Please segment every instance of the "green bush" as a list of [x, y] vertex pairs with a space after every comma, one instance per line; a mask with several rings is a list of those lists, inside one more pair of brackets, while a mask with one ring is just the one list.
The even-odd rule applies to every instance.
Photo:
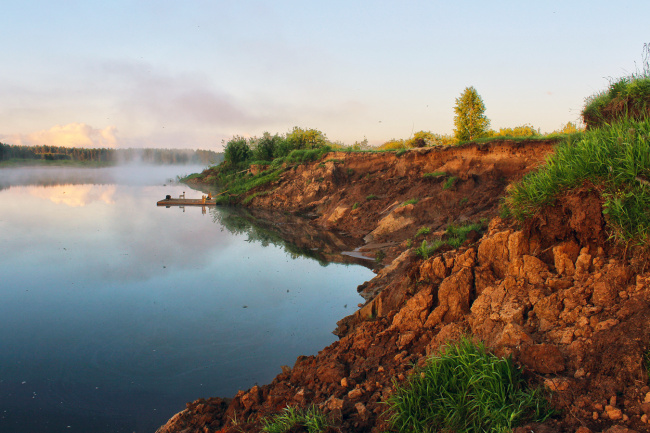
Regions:
[[454, 248], [458, 248], [464, 243], [467, 238], [468, 233], [471, 231], [482, 232], [485, 226], [481, 223], [471, 223], [463, 225], [458, 225], [450, 224], [447, 226], [446, 233], [447, 238], [446, 243]]
[[508, 432], [515, 427], [531, 421], [542, 422], [552, 414], [545, 396], [539, 389], [527, 387], [520, 371], [513, 364], [511, 359], [501, 359], [487, 352], [484, 346], [464, 338], [460, 342], [448, 345], [437, 355], [430, 358], [424, 368], [412, 375], [404, 384], [396, 385], [396, 391], [388, 400], [391, 424], [399, 432], [465, 432], [469, 433], [498, 432]]

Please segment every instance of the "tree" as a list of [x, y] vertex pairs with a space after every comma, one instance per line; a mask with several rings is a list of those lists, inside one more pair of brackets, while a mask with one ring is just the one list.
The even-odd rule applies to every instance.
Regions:
[[459, 98], [456, 99], [454, 123], [456, 128], [454, 132], [458, 141], [463, 141], [472, 140], [483, 136], [487, 133], [490, 123], [489, 119], [485, 116], [485, 106], [480, 96], [473, 86], [465, 89]]
[[225, 148], [224, 153], [224, 159], [231, 164], [235, 165], [245, 161], [251, 157], [252, 153], [247, 141], [244, 137], [235, 136], [228, 142]]

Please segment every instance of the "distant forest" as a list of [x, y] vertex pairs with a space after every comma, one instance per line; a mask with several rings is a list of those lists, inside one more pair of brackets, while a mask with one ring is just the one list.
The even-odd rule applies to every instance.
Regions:
[[45, 145], [35, 146], [23, 146], [0, 143], [0, 161], [15, 160], [79, 161], [84, 162], [101, 162], [109, 164], [126, 163], [141, 163], [159, 165], [182, 164], [194, 164], [213, 165], [219, 163], [223, 160], [223, 154], [207, 150], [146, 148], [140, 149], [133, 148], [123, 149], [101, 148], [70, 148]]

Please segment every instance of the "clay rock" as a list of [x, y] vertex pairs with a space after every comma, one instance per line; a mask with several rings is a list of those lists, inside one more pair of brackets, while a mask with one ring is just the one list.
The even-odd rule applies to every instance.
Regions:
[[592, 303], [599, 306], [605, 306], [612, 305], [615, 301], [618, 294], [618, 289], [614, 286], [608, 282], [600, 281], [595, 283], [593, 288]]
[[560, 244], [552, 248], [555, 267], [558, 274], [572, 276], [575, 272], [575, 262], [577, 259], [580, 252], [580, 248], [578, 244], [572, 241], [568, 241]]
[[426, 323], [426, 327], [432, 327], [441, 322], [448, 323], [456, 321], [466, 314], [470, 312], [470, 297], [473, 285], [473, 274], [471, 268], [462, 268], [460, 271], [446, 278], [440, 285], [438, 291], [438, 305], [431, 314]]
[[246, 409], [250, 409], [254, 405], [258, 405], [261, 401], [261, 392], [259, 386], [255, 385], [246, 393], [240, 399], [241, 403]]
[[370, 242], [383, 236], [400, 230], [412, 225], [414, 222], [413, 218], [404, 216], [396, 216], [392, 213], [379, 221], [378, 226], [369, 234], [364, 238], [366, 242]]
[[335, 361], [331, 361], [322, 365], [317, 369], [316, 374], [319, 380], [323, 383], [340, 383], [341, 379], [347, 376], [346, 369], [344, 365], [340, 363]]
[[390, 329], [397, 329], [401, 331], [412, 330], [417, 330], [423, 326], [433, 304], [433, 289], [431, 286], [420, 291], [407, 301], [406, 305], [395, 315]]
[[533, 342], [532, 338], [528, 335], [520, 325], [511, 323], [508, 323], [504, 328], [501, 334], [498, 338], [496, 342], [496, 346], [509, 347], [517, 347], [523, 344], [529, 344]]
[[605, 433], [638, 433], [636, 430], [630, 429], [624, 426], [619, 425], [615, 425], [602, 432]]
[[481, 266], [487, 266], [494, 274], [498, 278], [503, 278], [506, 274], [510, 257], [509, 251], [507, 246], [510, 233], [510, 231], [497, 233], [490, 237], [484, 239], [478, 247], [478, 260]]
[[537, 344], [535, 345], [526, 346], [521, 348], [518, 357], [521, 363], [531, 370], [543, 374], [550, 374], [564, 371], [565, 367], [565, 361], [557, 346], [548, 344]]

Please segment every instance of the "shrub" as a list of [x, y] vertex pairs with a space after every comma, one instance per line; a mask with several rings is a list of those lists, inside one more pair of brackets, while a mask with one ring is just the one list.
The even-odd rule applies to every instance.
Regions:
[[421, 227], [416, 233], [414, 237], [417, 238], [421, 236], [425, 236], [429, 234], [431, 231], [432, 230], [428, 227]]
[[507, 432], [521, 424], [531, 421], [542, 422], [552, 414], [545, 396], [539, 389], [528, 388], [520, 372], [513, 364], [511, 359], [501, 359], [487, 352], [484, 346], [463, 338], [460, 342], [448, 345], [437, 355], [430, 358], [424, 368], [414, 374], [402, 385], [396, 385], [396, 391], [389, 399], [390, 422], [398, 432], [437, 432], [450, 431], [474, 433], [485, 432]]
[[224, 161], [225, 161], [233, 165], [236, 165], [246, 161], [252, 156], [252, 152], [246, 139], [243, 137], [236, 136], [231, 139], [227, 144], [224, 150]]

